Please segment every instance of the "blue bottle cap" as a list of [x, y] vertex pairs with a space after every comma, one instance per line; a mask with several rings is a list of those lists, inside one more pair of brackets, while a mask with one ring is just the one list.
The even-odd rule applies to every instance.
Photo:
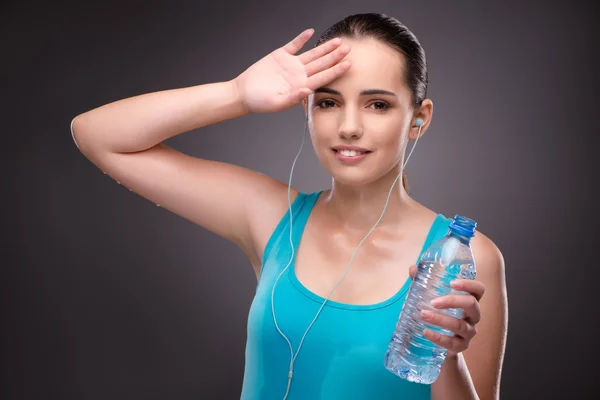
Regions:
[[449, 228], [458, 233], [465, 236], [469, 237], [473, 237], [477, 226], [477, 223], [473, 220], [463, 216], [456, 214], [452, 222], [449, 226]]

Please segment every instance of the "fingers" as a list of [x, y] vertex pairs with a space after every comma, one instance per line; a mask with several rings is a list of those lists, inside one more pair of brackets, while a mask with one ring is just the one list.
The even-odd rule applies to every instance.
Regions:
[[311, 62], [320, 58], [336, 49], [342, 42], [341, 38], [335, 38], [330, 40], [298, 56], [299, 60], [305, 65], [311, 63]]
[[444, 348], [448, 349], [449, 353], [456, 354], [460, 353], [468, 348], [469, 340], [458, 336], [449, 336], [440, 334], [429, 329], [425, 329], [423, 332], [423, 336], [424, 336], [432, 342]]
[[485, 291], [485, 284], [475, 280], [459, 279], [451, 282], [451, 287], [456, 290], [466, 292], [467, 294], [448, 295], [436, 298], [430, 304], [437, 309], [448, 309], [452, 308], [463, 309], [463, 318], [457, 318], [428, 310], [424, 310], [420, 313], [424, 321], [432, 326], [440, 327], [454, 333], [454, 336], [449, 336], [436, 332], [431, 329], [425, 329], [422, 334], [432, 342], [447, 349], [449, 353], [457, 354], [467, 349], [470, 341], [477, 333], [476, 324], [481, 320], [481, 314], [479, 301], [482, 297]]
[[284, 46], [283, 45], [283, 49], [290, 54], [294, 54], [300, 50], [306, 43], [310, 38], [314, 32], [312, 28], [304, 31], [291, 41]]
[[475, 280], [459, 279], [451, 282], [451, 286], [453, 289], [467, 292], [474, 296], [478, 301], [480, 301], [485, 291], [485, 286], [482, 282]]
[[441, 328], [446, 329], [463, 338], [470, 339], [476, 334], [476, 327], [464, 320], [444, 315], [424, 309], [421, 313], [422, 319], [429, 324], [437, 326]]
[[479, 322], [481, 316], [479, 303], [475, 297], [469, 294], [467, 295], [451, 295], [439, 297], [435, 299], [431, 302], [432, 306], [438, 309], [459, 308], [464, 309], [464, 318], [475, 324]]
[[298, 102], [303, 100], [311, 94], [312, 92], [311, 90], [306, 88], [301, 88], [303, 89], [299, 89], [297, 95], [297, 100]]
[[414, 279], [417, 269], [417, 267], [413, 265], [414, 266], [410, 266], [409, 271], [409, 275], [411, 279]]
[[[334, 38], [319, 46], [303, 54], [298, 56], [301, 62], [306, 65], [306, 74], [308, 78], [307, 87], [309, 93], [342, 75], [352, 65], [348, 59], [340, 62], [349, 52], [351, 48], [347, 45], [341, 46], [342, 42], [341, 38]], [[312, 29], [307, 29], [283, 47], [283, 50], [290, 54], [295, 54], [303, 47], [315, 31]], [[305, 97], [306, 93], [302, 92], [297, 95], [301, 98]]]
[[307, 87], [312, 91], [334, 80], [343, 74], [347, 70], [350, 68], [351, 64], [349, 60], [345, 60], [337, 64], [332, 67], [325, 70], [317, 73], [309, 77], [307, 83]]
[[308, 64], [307, 64], [305, 69], [308, 78], [315, 74], [333, 66], [334, 66], [347, 55], [350, 51], [350, 46], [344, 44], [338, 47], [333, 51], [328, 54], [316, 59]]

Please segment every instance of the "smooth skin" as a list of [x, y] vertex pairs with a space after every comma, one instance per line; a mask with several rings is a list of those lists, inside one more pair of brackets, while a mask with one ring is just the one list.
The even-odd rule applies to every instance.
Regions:
[[[295, 268], [299, 280], [312, 291], [325, 297], [342, 276], [356, 247], [380, 216], [391, 185], [398, 173], [408, 141], [415, 140], [418, 130], [414, 123], [418, 116], [425, 121], [420, 133], [424, 134], [431, 122], [433, 103], [427, 98], [418, 109], [410, 103], [410, 92], [401, 75], [404, 60], [401, 55], [384, 44], [370, 39], [360, 40], [334, 39], [296, 56], [312, 35], [313, 30], [306, 30], [291, 41], [262, 58], [233, 80], [149, 93], [109, 103], [75, 117], [71, 126], [73, 138], [81, 152], [93, 163], [113, 178], [136, 193], [238, 245], [248, 257], [258, 277], [266, 242], [298, 192], [284, 183], [257, 172], [233, 165], [189, 156], [161, 143], [168, 138], [218, 122], [254, 113], [279, 112], [303, 103], [316, 155], [332, 177], [332, 189], [322, 192], [308, 220], [298, 249]], [[430, 323], [455, 331], [455, 337], [442, 337], [429, 330], [425, 333], [430, 340], [447, 348], [448, 356], [438, 379], [432, 385], [432, 399], [497, 399], [506, 338], [508, 315], [503, 256], [491, 240], [478, 231], [471, 242], [478, 270], [476, 281], [459, 280], [454, 283], [468, 295], [441, 297], [439, 308], [459, 307], [464, 309], [463, 318], [455, 319], [434, 312], [429, 318]], [[370, 304], [385, 300], [394, 294], [409, 276], [414, 276], [414, 263], [436, 213], [411, 199], [398, 180], [384, 217], [357, 253], [347, 277], [331, 296], [331, 300], [356, 304]], [[331, 147], [344, 144], [365, 147], [372, 151], [362, 162], [351, 166], [340, 163]], [[361, 90], [374, 88], [392, 91], [394, 95], [360, 95]], [[325, 87], [335, 90], [338, 94], [324, 93], [318, 89]]]

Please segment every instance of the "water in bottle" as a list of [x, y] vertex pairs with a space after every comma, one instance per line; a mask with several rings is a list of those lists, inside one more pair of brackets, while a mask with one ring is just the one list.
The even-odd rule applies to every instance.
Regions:
[[453, 332], [424, 322], [421, 317], [421, 310], [428, 310], [458, 318], [462, 315], [462, 309], [436, 309], [429, 303], [435, 298], [448, 295], [467, 293], [451, 289], [450, 282], [456, 279], [475, 279], [476, 269], [470, 245], [470, 241], [473, 236], [477, 225], [475, 221], [457, 214], [450, 225], [446, 236], [426, 249], [419, 261], [417, 271], [408, 293], [387, 351], [385, 355], [384, 364], [387, 369], [400, 377], [416, 383], [431, 384], [437, 379], [448, 350], [435, 344], [422, 335], [423, 330], [427, 328], [443, 335], [454, 336]]

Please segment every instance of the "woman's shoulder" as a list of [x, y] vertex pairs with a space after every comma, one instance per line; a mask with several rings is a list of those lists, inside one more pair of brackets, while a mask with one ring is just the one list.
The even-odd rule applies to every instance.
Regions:
[[412, 204], [411, 205], [412, 210], [411, 213], [413, 216], [412, 221], [410, 225], [416, 227], [420, 227], [426, 229], [433, 227], [438, 227], [443, 224], [447, 224], [451, 221], [447, 216], [424, 205], [414, 200], [411, 200]]
[[494, 241], [483, 233], [476, 231], [474, 236], [471, 242], [471, 246], [477, 267], [478, 277], [485, 281], [490, 280], [504, 279], [504, 258], [502, 253]]
[[[471, 243], [474, 255], [477, 257], [476, 262], [486, 265], [490, 265], [489, 269], [494, 269], [503, 268], [503, 257], [501, 251], [491, 238], [486, 235], [477, 229]], [[446, 215], [440, 212], [431, 209], [419, 203], [415, 203], [415, 207], [418, 216], [416, 220], [418, 225], [427, 226], [431, 226], [436, 223], [439, 229], [446, 229], [453, 220], [454, 215]]]
[[[441, 224], [449, 225], [452, 221], [455, 215], [446, 215], [442, 213], [431, 209], [417, 202], [414, 202], [415, 213], [417, 216], [416, 220], [418, 224], [425, 225], [431, 225], [432, 221], [438, 222]], [[471, 243], [471, 246], [476, 248], [483, 253], [490, 257], [497, 256], [495, 257], [501, 256], [500, 251], [492, 239], [487, 236], [477, 229]]]

